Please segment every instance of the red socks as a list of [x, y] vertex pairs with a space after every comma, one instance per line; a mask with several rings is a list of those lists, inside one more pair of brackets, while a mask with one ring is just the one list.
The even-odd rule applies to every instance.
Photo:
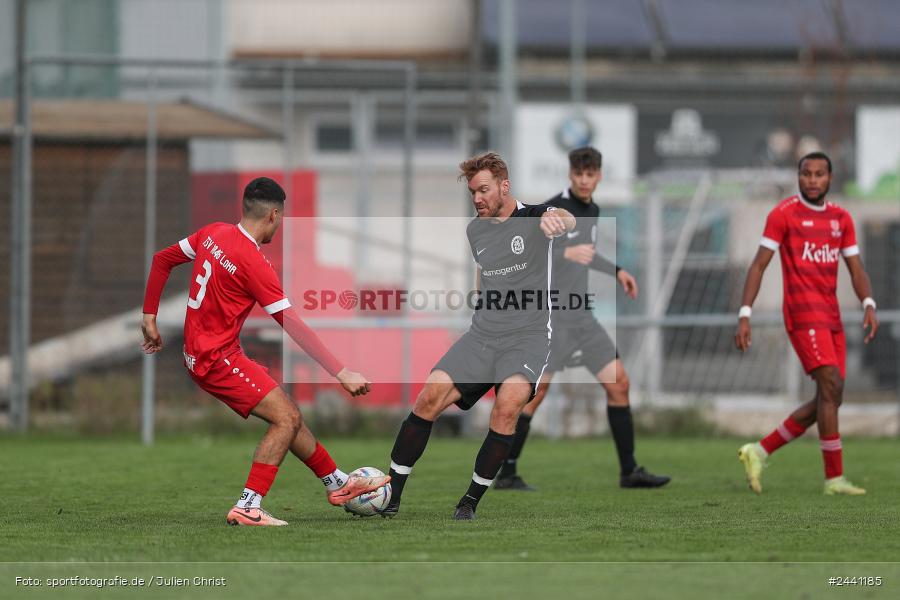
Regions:
[[827, 436], [820, 437], [820, 447], [822, 452], [826, 479], [831, 479], [843, 475], [842, 460], [842, 446], [839, 433]]
[[324, 447], [317, 441], [314, 452], [308, 458], [303, 461], [314, 473], [317, 477], [321, 479], [333, 473], [337, 470], [337, 466]]
[[795, 421], [790, 416], [787, 419], [768, 435], [760, 440], [760, 444], [767, 453], [770, 454], [797, 437], [801, 436], [807, 429]]
[[277, 465], [273, 465], [257, 462], [253, 462], [251, 468], [245, 487], [256, 492], [261, 496], [265, 496], [268, 492], [277, 474], [279, 468]]

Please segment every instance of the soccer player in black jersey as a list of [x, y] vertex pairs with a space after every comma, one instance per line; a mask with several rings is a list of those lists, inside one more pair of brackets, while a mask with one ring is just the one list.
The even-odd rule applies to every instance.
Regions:
[[[629, 401], [629, 381], [613, 341], [590, 311], [583, 309], [554, 311], [550, 363], [539, 384], [535, 398], [523, 410], [518, 419], [513, 446], [494, 483], [495, 489], [533, 491], [517, 473], [517, 463], [528, 434], [532, 417], [545, 396], [554, 372], [566, 368], [576, 353], [581, 352], [580, 363], [594, 375], [607, 392], [607, 411], [610, 429], [616, 446], [620, 467], [620, 486], [625, 488], [660, 487], [669, 482], [670, 477], [653, 475], [637, 465], [634, 455], [634, 433]], [[570, 151], [569, 188], [547, 201], [546, 205], [565, 209], [575, 216], [577, 223], [574, 229], [554, 242], [554, 286], [563, 298], [587, 298], [588, 270], [592, 269], [615, 276], [630, 299], [637, 299], [638, 289], [636, 281], [628, 272], [595, 253], [597, 222], [600, 209], [592, 200], [592, 195], [601, 178], [602, 155], [591, 146]]]
[[466, 411], [493, 387], [497, 392], [490, 419], [490, 429], [476, 458], [472, 478], [467, 491], [458, 502], [453, 518], [457, 520], [472, 520], [481, 497], [491, 484], [512, 446], [517, 419], [523, 407], [535, 394], [537, 384], [548, 362], [550, 350], [552, 303], [549, 299], [554, 239], [575, 228], [575, 219], [568, 211], [547, 205], [526, 206], [511, 196], [507, 165], [498, 154], [489, 152], [466, 160], [460, 166], [460, 179], [465, 178], [478, 216], [468, 224], [467, 235], [471, 252], [478, 268], [479, 296], [470, 328], [435, 365], [406, 420], [402, 424], [391, 453], [392, 500], [381, 514], [387, 517], [397, 514], [405, 484], [415, 463], [424, 452], [434, 420], [453, 403]]

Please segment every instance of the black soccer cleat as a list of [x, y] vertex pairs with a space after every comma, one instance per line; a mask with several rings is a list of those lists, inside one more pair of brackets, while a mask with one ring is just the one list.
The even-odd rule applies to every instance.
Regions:
[[654, 475], [648, 472], [642, 467], [637, 467], [632, 473], [620, 477], [620, 487], [625, 488], [657, 488], [666, 485], [672, 479], [668, 476], [660, 475]]
[[527, 484], [521, 476], [517, 475], [512, 475], [514, 476], [503, 478], [498, 478], [494, 480], [493, 487], [498, 490], [509, 490], [531, 492], [537, 491], [536, 488]]
[[383, 518], [390, 519], [396, 516], [399, 511], [400, 503], [391, 501], [385, 508], [376, 513]]
[[475, 508], [469, 504], [464, 503], [457, 506], [455, 512], [453, 516], [453, 520], [461, 521], [472, 520], [476, 520]]

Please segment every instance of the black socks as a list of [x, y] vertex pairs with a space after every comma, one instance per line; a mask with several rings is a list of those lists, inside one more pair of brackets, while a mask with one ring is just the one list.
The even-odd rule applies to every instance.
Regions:
[[498, 433], [490, 429], [477, 456], [472, 480], [466, 493], [461, 499], [457, 506], [467, 504], [475, 508], [483, 495], [490, 486], [508, 455], [515, 439], [515, 434], [506, 435]]
[[509, 478], [516, 475], [516, 471], [517, 461], [520, 456], [528, 435], [530, 428], [530, 424], [532, 417], [524, 414], [520, 414], [517, 423], [513, 442], [507, 459], [505, 460], [497, 477], [501, 479]]
[[607, 410], [609, 425], [615, 444], [620, 464], [621, 475], [625, 476], [631, 474], [637, 466], [634, 456], [634, 431], [630, 406], [612, 406], [608, 405]]
[[391, 467], [389, 473], [391, 477], [392, 498], [391, 504], [399, 503], [405, 484], [414, 464], [422, 455], [427, 444], [434, 422], [419, 417], [411, 412], [403, 422], [396, 438], [391, 454]]

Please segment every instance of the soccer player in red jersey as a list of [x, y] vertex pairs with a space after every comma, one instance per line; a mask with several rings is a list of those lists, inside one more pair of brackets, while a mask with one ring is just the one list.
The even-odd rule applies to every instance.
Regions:
[[751, 347], [751, 306], [759, 291], [763, 274], [776, 250], [780, 252], [784, 289], [783, 315], [789, 338], [805, 370], [816, 382], [816, 397], [799, 407], [777, 428], [758, 442], [744, 445], [739, 449], [739, 457], [744, 466], [750, 488], [761, 494], [760, 474], [769, 454], [803, 434], [813, 423], [817, 423], [825, 471], [824, 494], [863, 495], [865, 490], [852, 484], [843, 476], [841, 440], [838, 429], [838, 410], [841, 403], [845, 372], [846, 345], [836, 293], [839, 257], [843, 257], [850, 273], [853, 287], [864, 308], [865, 344], [872, 340], [878, 329], [875, 303], [871, 296], [871, 283], [860, 259], [853, 221], [846, 210], [825, 200], [831, 182], [832, 162], [824, 153], [816, 152], [803, 156], [798, 165], [799, 195], [785, 199], [769, 214], [759, 248], [746, 278], [735, 343], [742, 352]]
[[267, 369], [244, 355], [238, 337], [243, 323], [257, 302], [276, 320], [299, 346], [340, 382], [343, 388], [353, 396], [368, 394], [370, 384], [363, 375], [348, 370], [329, 351], [295, 312], [284, 292], [276, 272], [260, 250], [260, 245], [270, 242], [281, 224], [286, 192], [270, 178], [256, 178], [244, 189], [242, 218], [239, 224], [215, 223], [206, 226], [179, 242], [155, 254], [148, 280], [143, 310], [143, 351], [150, 355], [162, 349], [163, 343], [156, 322], [161, 293], [173, 267], [190, 261], [194, 262], [184, 328], [184, 364], [195, 383], [246, 419], [251, 414], [269, 423], [269, 428], [256, 449], [244, 491], [225, 519], [232, 525], [287, 525], [260, 508], [261, 500], [267, 493], [288, 450], [306, 464], [325, 485], [329, 502], [337, 506], [387, 483], [391, 478], [349, 476], [338, 468], [332, 458], [307, 427], [297, 406], [269, 375]]

